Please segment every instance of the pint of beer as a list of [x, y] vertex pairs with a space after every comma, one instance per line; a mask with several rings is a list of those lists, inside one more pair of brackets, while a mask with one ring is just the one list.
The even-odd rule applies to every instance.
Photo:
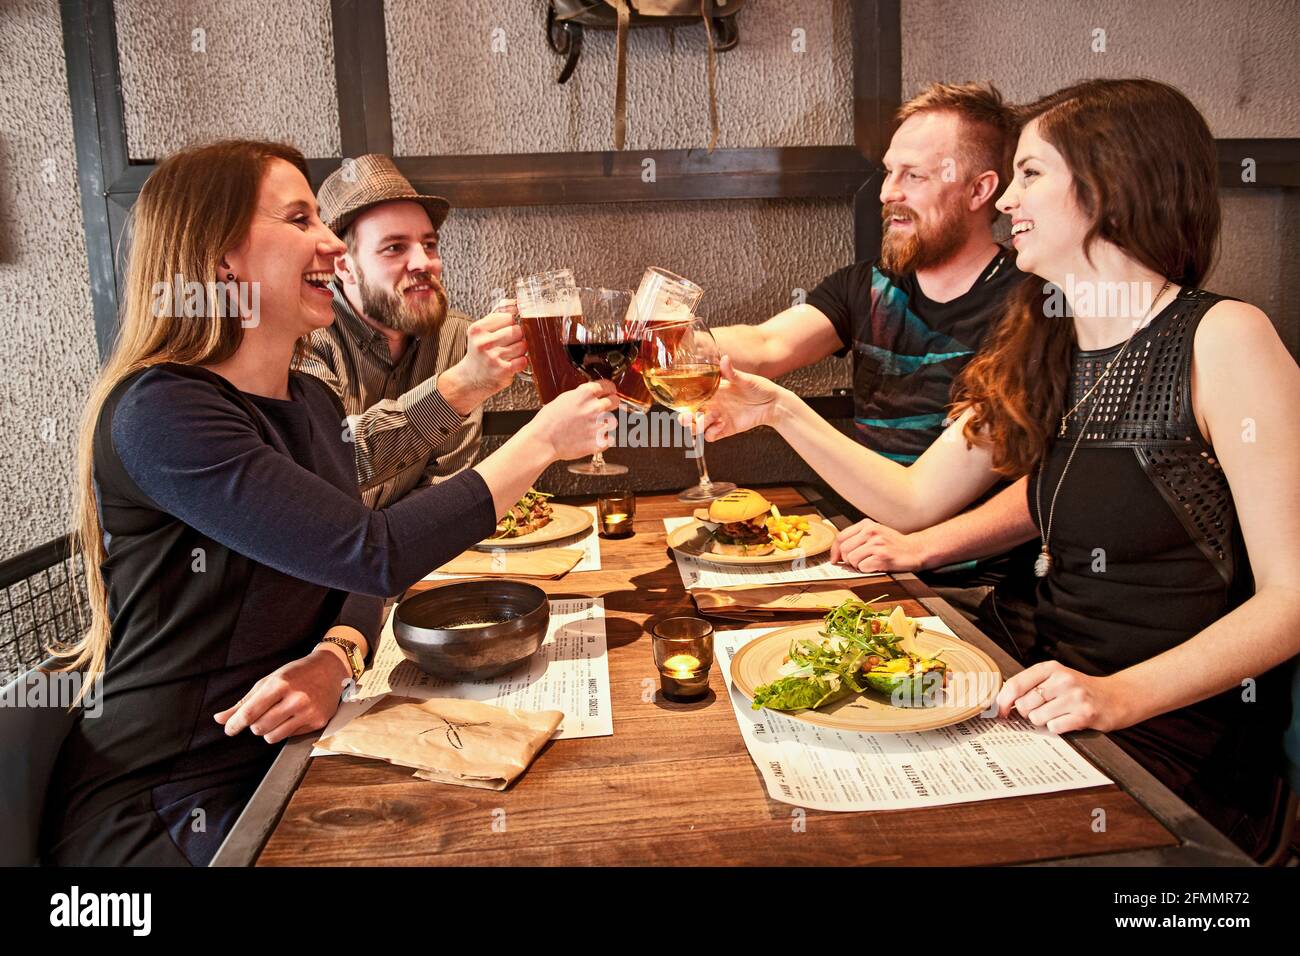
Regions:
[[524, 334], [530, 365], [530, 371], [540, 402], [545, 405], [563, 392], [582, 384], [588, 380], [573, 364], [567, 352], [564, 334], [567, 319], [581, 315], [581, 303], [572, 270], [564, 269], [516, 279], [516, 293], [519, 321]]

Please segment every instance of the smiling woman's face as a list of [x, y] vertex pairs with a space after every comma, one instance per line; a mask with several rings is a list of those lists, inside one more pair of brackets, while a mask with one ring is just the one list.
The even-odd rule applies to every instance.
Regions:
[[1014, 177], [997, 202], [997, 208], [1012, 218], [1012, 244], [1017, 252], [1017, 267], [1022, 271], [1036, 274], [1047, 280], [1060, 283], [1066, 274], [1083, 264], [1083, 241], [1092, 223], [1078, 204], [1073, 176], [1059, 151], [1039, 135], [1036, 120], [1027, 125], [1020, 135], [1014, 162]]
[[232, 272], [240, 283], [256, 283], [260, 313], [249, 327], [283, 331], [293, 339], [330, 324], [333, 318], [331, 287], [334, 257], [345, 252], [345, 245], [320, 221], [317, 203], [306, 178], [293, 164], [274, 158], [263, 176], [249, 233], [242, 243], [225, 256], [221, 273]]

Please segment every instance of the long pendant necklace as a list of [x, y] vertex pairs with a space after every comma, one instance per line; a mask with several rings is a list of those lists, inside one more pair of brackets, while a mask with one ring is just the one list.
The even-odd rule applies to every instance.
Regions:
[[1041, 550], [1034, 563], [1034, 574], [1040, 578], [1046, 577], [1050, 571], [1053, 560], [1049, 550], [1052, 524], [1056, 504], [1063, 482], [1097, 406], [1094, 400], [1082, 425], [1059, 478], [1050, 503], [1046, 525], [1044, 525], [1041, 504], [1042, 476], [1044, 468], [1040, 464], [1036, 482], [1036, 505], [1042, 542]]
[[[1051, 570], [1053, 559], [1050, 550], [1050, 541], [1056, 503], [1067, 473], [1096, 410], [1098, 401], [1094, 400], [1091, 404], [1057, 482], [1050, 502], [1046, 524], [1044, 524], [1041, 503], [1042, 479], [1044, 468], [1040, 463], [1036, 480], [1035, 498], [1042, 545], [1034, 564], [1034, 574], [1040, 578], [1046, 577]], [[1061, 419], [1058, 437], [1064, 437], [1068, 420], [1093, 393], [1109, 373], [1112, 368], [1116, 366], [1140, 331], [1148, 325], [1147, 321], [1160, 299], [1172, 283], [1168, 279], [1149, 307], [1146, 314], [1136, 327], [1120, 351], [1106, 366], [1103, 372], [1083, 396]]]

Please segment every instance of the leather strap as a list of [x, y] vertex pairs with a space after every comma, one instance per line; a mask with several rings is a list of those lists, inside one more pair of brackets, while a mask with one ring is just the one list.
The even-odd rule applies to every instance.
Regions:
[[623, 150], [625, 141], [626, 117], [626, 47], [630, 16], [627, 0], [614, 0], [617, 12], [616, 69], [616, 82], [614, 116], [614, 145], [616, 150]]
[[700, 0], [700, 8], [707, 35], [708, 45], [707, 73], [711, 130], [711, 135], [708, 148], [709, 153], [713, 151], [719, 137], [719, 126], [716, 96], [716, 56], [715, 39], [712, 26], [712, 20], [709, 14], [709, 0]]

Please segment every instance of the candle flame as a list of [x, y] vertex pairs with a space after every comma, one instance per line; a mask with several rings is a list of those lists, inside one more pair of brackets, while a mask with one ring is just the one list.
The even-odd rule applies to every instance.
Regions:
[[702, 665], [697, 658], [688, 654], [677, 654], [664, 661], [664, 667], [671, 672], [670, 676], [677, 678], [686, 678], [693, 677]]

